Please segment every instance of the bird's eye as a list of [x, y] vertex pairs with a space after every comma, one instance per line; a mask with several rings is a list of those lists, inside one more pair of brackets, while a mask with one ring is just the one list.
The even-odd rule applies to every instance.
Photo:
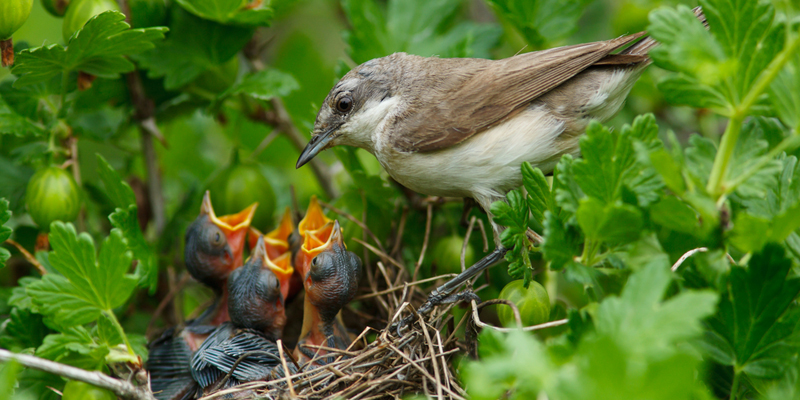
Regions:
[[353, 105], [352, 97], [346, 96], [341, 98], [336, 102], [336, 106], [337, 110], [344, 113], [345, 112], [349, 112]]
[[316, 257], [314, 257], [311, 262], [311, 265], [315, 267], [318, 266], [319, 262], [318, 263], [318, 258]]
[[217, 231], [213, 233], [212, 240], [212, 241], [214, 245], [220, 245], [222, 244], [223, 240], [221, 232]]

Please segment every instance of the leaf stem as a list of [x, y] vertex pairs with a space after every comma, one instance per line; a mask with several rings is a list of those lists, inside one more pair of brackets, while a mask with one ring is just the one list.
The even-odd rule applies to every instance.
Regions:
[[740, 374], [736, 367], [734, 367], [734, 376], [731, 388], [729, 400], [735, 400], [738, 389]]
[[800, 36], [795, 36], [792, 40], [777, 56], [760, 75], [740, 104], [734, 108], [727, 127], [723, 135], [719, 150], [716, 155], [706, 190], [716, 199], [728, 191], [723, 187], [728, 172], [729, 166], [741, 129], [741, 124], [753, 105], [774, 79], [794, 54], [800, 44]]
[[800, 45], [800, 35], [793, 37], [792, 40], [767, 67], [760, 75], [740, 104], [735, 108], [734, 113], [743, 116], [746, 114], [759, 97], [768, 87], [777, 76], [786, 64], [794, 55]]
[[124, 331], [114, 313], [110, 310], [103, 310], [103, 314], [112, 322], [114, 326], [117, 330], [125, 345], [129, 354], [133, 356], [136, 356], [135, 352], [134, 352], [130, 343]]
[[800, 135], [796, 134], [792, 134], [790, 137], [786, 138], [769, 152], [761, 157], [759, 159], [757, 163], [743, 173], [738, 176], [732, 181], [724, 186], [725, 192], [723, 193], [729, 193], [735, 189], [739, 185], [754, 175], [769, 162], [779, 155], [783, 152], [789, 150], [789, 151], [800, 146]]
[[742, 127], [743, 116], [739, 115], [738, 113], [734, 112], [730, 119], [722, 138], [719, 149], [715, 158], [707, 186], [708, 193], [712, 195], [715, 200], [724, 192], [721, 187], [726, 177], [731, 159]]

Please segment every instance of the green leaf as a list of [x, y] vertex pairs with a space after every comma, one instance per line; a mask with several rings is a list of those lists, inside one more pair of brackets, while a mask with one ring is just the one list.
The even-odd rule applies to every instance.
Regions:
[[126, 208], [131, 205], [135, 205], [136, 201], [134, 193], [130, 186], [126, 183], [107, 161], [98, 153], [96, 156], [98, 163], [98, 174], [106, 189], [106, 194], [111, 201], [114, 207], [121, 208]]
[[133, 71], [135, 67], [126, 57], [155, 47], [154, 42], [163, 38], [167, 28], [130, 29], [129, 25], [124, 22], [125, 16], [121, 13], [114, 11], [107, 11], [92, 18], [70, 40], [66, 48], [55, 44], [21, 51], [17, 57], [12, 72], [19, 77], [13, 86], [18, 87], [47, 81], [64, 73], [79, 71], [106, 78], [115, 78], [121, 73]]
[[675, 197], [669, 196], [664, 197], [650, 208], [650, 217], [653, 222], [674, 231], [694, 235], [699, 233], [700, 225], [695, 211], [687, 204]]
[[538, 168], [534, 168], [527, 162], [523, 162], [522, 168], [523, 185], [527, 192], [527, 200], [530, 211], [536, 221], [543, 224], [544, 218], [544, 212], [548, 210], [555, 211], [554, 199], [548, 183], [542, 171]]
[[38, 136], [44, 134], [45, 131], [42, 127], [16, 112], [7, 105], [2, 98], [0, 101], [0, 135], [6, 134], [18, 136], [24, 136], [29, 135]]
[[791, 262], [785, 255], [783, 248], [774, 244], [768, 244], [761, 252], [754, 255], [746, 267], [732, 266], [727, 291], [722, 295], [718, 313], [708, 321], [708, 329], [704, 342], [706, 353], [716, 361], [724, 365], [731, 365], [753, 377], [769, 378], [778, 376], [788, 365], [788, 359], [797, 353], [798, 323], [800, 319], [800, 312], [790, 305], [800, 292], [800, 278], [789, 276]]
[[151, 295], [155, 292], [158, 281], [158, 268], [157, 257], [154, 251], [145, 239], [139, 225], [137, 208], [135, 204], [124, 208], [118, 208], [109, 217], [112, 226], [120, 231], [125, 239], [130, 249], [133, 253], [133, 257], [138, 260], [134, 274], [138, 281], [138, 286], [148, 288]]
[[502, 18], [509, 21], [523, 35], [527, 42], [536, 48], [543, 48], [547, 45], [566, 37], [576, 30], [578, 21], [589, 1], [585, 0], [488, 0], [489, 3]]
[[585, 195], [576, 181], [573, 171], [573, 167], [575, 162], [571, 155], [565, 154], [561, 159], [554, 169], [553, 191], [556, 205], [562, 209], [559, 215], [565, 220], [569, 220], [577, 211], [579, 204], [579, 200]]
[[717, 112], [727, 115], [745, 98], [759, 75], [784, 47], [784, 25], [773, 25], [774, 7], [766, 2], [746, 0], [703, 0], [701, 4], [709, 26], [707, 31], [690, 9], [682, 5], [674, 9], [664, 8], [653, 11], [650, 15], [649, 33], [662, 45], [649, 52], [655, 63], [661, 67], [674, 72], [659, 84], [659, 88], [666, 96], [668, 101], [678, 104], [685, 104], [700, 108], [714, 108]]
[[644, 224], [643, 218], [638, 208], [625, 204], [603, 204], [600, 200], [593, 198], [583, 198], [576, 214], [577, 220], [587, 238], [600, 241], [612, 245], [630, 243], [640, 237]]
[[580, 254], [580, 246], [582, 241], [579, 232], [571, 225], [566, 225], [560, 218], [550, 211], [546, 211], [544, 215], [544, 242], [542, 246], [542, 250], [545, 258], [551, 262], [551, 268], [555, 270], [562, 269], [567, 265], [574, 262], [574, 257]]
[[[9, 201], [3, 198], [0, 198], [0, 243], [2, 243], [10, 237], [13, 231], [12, 229], [3, 225], [11, 218], [11, 212], [8, 210], [9, 206]], [[0, 268], [4, 267], [6, 262], [10, 257], [10, 252], [6, 249], [0, 246]]]
[[50, 243], [53, 250], [50, 256], [51, 263], [62, 275], [51, 273], [46, 275], [39, 281], [31, 283], [26, 290], [41, 313], [51, 318], [58, 326], [68, 327], [85, 324], [96, 320], [103, 311], [109, 313], [126, 302], [136, 287], [136, 278], [127, 273], [131, 266], [132, 257], [119, 230], [114, 229], [105, 241], [98, 257], [96, 256], [94, 243], [88, 234], [77, 235], [73, 226], [58, 221], [51, 224]]
[[[202, 73], [212, 67], [221, 65], [235, 56], [252, 37], [253, 29], [234, 26], [224, 25], [197, 17], [179, 7], [171, 7], [170, 21], [169, 25], [171, 32], [167, 39], [158, 43], [154, 49], [139, 54], [134, 57], [144, 68], [148, 69], [148, 77], [153, 78], [165, 77], [164, 87], [169, 90], [180, 88], [194, 80]], [[202, 36], [196, 33], [203, 32]]]
[[26, 349], [35, 348], [41, 345], [42, 341], [49, 331], [44, 324], [41, 316], [28, 310], [18, 308], [14, 307], [11, 311], [7, 320], [0, 329], [0, 347], [16, 352], [20, 352]]
[[477, 24], [469, 21], [454, 22], [461, 0], [388, 0], [387, 13], [383, 13], [374, 0], [342, 0], [342, 7], [349, 22], [353, 29], [345, 33], [344, 38], [348, 46], [348, 54], [356, 63], [361, 63], [396, 52], [405, 52], [422, 56], [459, 57], [477, 57], [488, 58], [490, 49], [494, 47], [503, 31], [495, 25]]
[[770, 101], [778, 116], [785, 125], [796, 132], [800, 132], [800, 55], [795, 55], [782, 71], [778, 75], [770, 87], [769, 92]]
[[710, 291], [689, 291], [681, 293], [662, 302], [671, 280], [669, 266], [664, 259], [658, 258], [630, 277], [620, 297], [606, 299], [600, 304], [595, 317], [595, 325], [598, 333], [612, 336], [622, 345], [627, 347], [626, 351], [636, 354], [646, 354], [654, 356], [667, 355], [675, 351], [674, 344], [698, 336], [702, 331], [701, 320], [713, 314], [718, 295]]
[[262, 100], [269, 100], [275, 97], [285, 97], [295, 90], [299, 89], [300, 85], [292, 75], [273, 69], [266, 69], [249, 75], [239, 82], [235, 84], [220, 95], [218, 100], [238, 94], [245, 94], [251, 97]]
[[583, 158], [574, 163], [575, 180], [587, 196], [593, 197], [605, 203], [611, 203], [622, 198], [623, 185], [635, 194], [639, 203], [646, 204], [655, 200], [661, 185], [654, 170], [643, 165], [637, 158], [633, 143], [638, 142], [648, 148], [658, 147], [657, 133], [658, 129], [652, 114], [637, 117], [631, 126], [625, 126], [620, 132], [612, 131], [593, 120], [587, 129], [586, 136], [581, 138], [580, 145]]
[[51, 334], [44, 338], [44, 342], [36, 351], [36, 356], [56, 361], [66, 362], [70, 365], [89, 370], [96, 370], [103, 366], [105, 358], [109, 352], [108, 344], [98, 343], [87, 329], [81, 326], [77, 326], [65, 329], [61, 333]]
[[106, 194], [116, 208], [115, 212], [108, 216], [112, 226], [120, 230], [135, 258], [139, 261], [134, 274], [138, 278], [140, 287], [147, 287], [152, 295], [155, 291], [158, 278], [158, 267], [156, 254], [145, 239], [138, 222], [138, 210], [134, 193], [130, 187], [101, 155], [97, 153], [98, 167], [98, 174], [106, 189]]
[[[217, 22], [223, 24], [230, 24], [246, 26], [268, 26], [274, 12], [268, 7], [261, 5], [261, 1], [256, 0], [250, 3], [240, 0], [177, 0], [178, 4], [188, 11], [199, 17]], [[255, 7], [251, 7], [252, 4], [258, 5]]]

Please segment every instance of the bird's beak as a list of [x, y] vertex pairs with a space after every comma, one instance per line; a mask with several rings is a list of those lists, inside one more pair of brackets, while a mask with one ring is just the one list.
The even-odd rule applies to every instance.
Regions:
[[254, 203], [239, 213], [217, 217], [213, 209], [210, 199], [210, 193], [206, 190], [201, 207], [201, 215], [207, 215], [212, 223], [216, 225], [223, 233], [226, 237], [228, 245], [231, 250], [234, 268], [240, 266], [246, 236], [249, 227], [256, 210], [258, 203]]
[[325, 251], [334, 251], [346, 249], [343, 239], [342, 231], [338, 221], [334, 221], [333, 223], [329, 222], [324, 226], [319, 229], [312, 231], [307, 231], [304, 236], [304, 241], [300, 251], [296, 259], [295, 264], [302, 276], [306, 276], [310, 264], [313, 258]]
[[271, 258], [276, 258], [289, 250], [289, 246], [288, 239], [290, 234], [294, 231], [294, 226], [291, 211], [287, 206], [280, 223], [276, 229], [264, 235], [264, 238], [268, 253]]
[[[305, 216], [298, 224], [298, 230], [301, 235], [305, 236], [306, 232], [311, 231], [315, 231], [323, 227], [332, 220], [326, 217], [316, 197], [317, 196], [312, 196]], [[323, 240], [327, 239], [326, 236]]]
[[296, 164], [296, 168], [298, 169], [307, 163], [328, 146], [334, 137], [333, 133], [335, 132], [338, 127], [334, 127], [313, 136], [308, 144], [301, 153]]
[[291, 278], [294, 272], [294, 269], [291, 264], [291, 254], [287, 252], [274, 259], [267, 257], [266, 266], [275, 274], [279, 281], [281, 293], [285, 300], [288, 296]]

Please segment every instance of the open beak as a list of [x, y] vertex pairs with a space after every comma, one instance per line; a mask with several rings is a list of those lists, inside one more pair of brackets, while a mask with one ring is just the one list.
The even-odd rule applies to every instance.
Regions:
[[242, 264], [242, 257], [246, 235], [251, 222], [256, 210], [258, 203], [254, 203], [239, 213], [217, 217], [211, 204], [209, 191], [206, 191], [201, 207], [201, 214], [208, 215], [209, 219], [221, 230], [226, 237], [227, 241], [232, 253], [232, 257], [234, 261], [231, 265], [235, 268]]
[[316, 197], [317, 196], [312, 196], [305, 216], [298, 224], [298, 230], [301, 235], [305, 236], [307, 231], [314, 231], [321, 228], [332, 221], [332, 220], [326, 217]]
[[316, 256], [324, 251], [330, 251], [336, 248], [346, 249], [344, 242], [341, 228], [338, 221], [330, 222], [323, 227], [315, 231], [310, 231], [306, 233], [302, 247], [295, 264], [302, 276], [305, 276], [312, 259]]
[[288, 238], [294, 230], [294, 226], [291, 211], [287, 206], [280, 223], [276, 229], [264, 235], [265, 244], [266, 246], [268, 255], [273, 259], [280, 256], [284, 253], [289, 251], [289, 247]]
[[333, 134], [338, 127], [334, 127], [332, 128], [313, 136], [308, 144], [299, 156], [296, 167], [298, 169], [307, 163], [328, 146], [334, 137]]
[[290, 284], [290, 279], [295, 270], [291, 264], [291, 257], [290, 253], [286, 252], [275, 258], [270, 257], [268, 251], [268, 247], [264, 241], [264, 237], [260, 237], [257, 241], [256, 245], [251, 256], [251, 260], [260, 261], [262, 266], [267, 268], [275, 274], [278, 279], [282, 296], [284, 300], [287, 298]]

